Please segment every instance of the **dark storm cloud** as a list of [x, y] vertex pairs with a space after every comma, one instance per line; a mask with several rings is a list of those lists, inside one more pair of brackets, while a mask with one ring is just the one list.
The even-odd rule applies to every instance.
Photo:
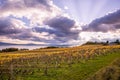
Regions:
[[120, 24], [115, 24], [117, 25], [114, 25], [116, 29], [120, 29]]
[[101, 18], [99, 18], [91, 22], [88, 26], [84, 26], [83, 29], [85, 31], [89, 31], [102, 32], [115, 31], [118, 29], [120, 29], [120, 10], [119, 10], [115, 12], [107, 15]]
[[1, 2], [0, 9], [2, 11], [15, 10], [17, 9], [22, 10], [23, 9], [35, 7], [42, 8], [49, 10], [50, 10], [50, 6], [51, 7], [49, 3], [50, 0], [20, 0], [16, 1], [16, 0], [11, 1], [7, 0], [3, 0], [5, 1], [0, 1]]
[[[2, 36], [12, 39], [26, 40], [31, 41], [39, 41], [43, 42], [46, 40], [43, 38], [39, 38], [39, 36], [36, 36], [31, 28], [21, 28], [17, 27], [12, 23], [15, 23], [11, 21], [13, 20], [9, 18], [0, 18], [0, 38]], [[44, 32], [44, 30], [41, 31]]]
[[61, 31], [53, 29], [42, 28], [38, 27], [34, 27], [33, 30], [40, 33], [43, 32], [48, 32], [50, 34], [54, 34], [58, 36], [59, 37], [64, 37], [65, 36], [63, 32], [62, 34]]
[[[14, 40], [27, 41], [38, 42], [42, 42], [46, 44], [51, 44], [58, 45], [58, 44], [67, 42], [74, 39], [75, 40], [77, 40], [79, 36], [79, 31], [75, 29], [71, 29], [75, 27], [75, 21], [70, 19], [66, 17], [62, 17], [62, 16], [61, 12], [62, 11], [53, 4], [49, 2], [52, 0], [0, 0], [1, 3], [0, 8], [0, 15], [5, 17], [7, 18], [3, 18], [5, 19], [0, 18], [0, 37], [5, 37], [5, 39], [10, 39], [14, 41]], [[36, 21], [37, 16], [35, 15], [38, 15], [38, 17], [41, 21], [42, 25], [37, 26], [37, 27], [33, 27], [40, 23]], [[23, 16], [28, 18], [30, 21], [30, 23], [28, 23], [24, 21], [22, 21]], [[47, 28], [43, 27], [44, 28], [39, 27], [40, 26], [48, 25], [50, 28], [51, 29]], [[61, 15], [61, 16], [57, 17], [54, 17], [57, 15]], [[47, 19], [49, 16], [49, 20], [45, 20], [47, 16]], [[25, 25], [25, 23], [28, 24], [30, 25]], [[50, 17], [49, 15], [48, 13], [50, 13]], [[40, 12], [43, 11], [43, 13]], [[45, 15], [42, 14], [45, 13]], [[47, 13], [48, 15], [48, 16], [46, 15]], [[46, 17], [45, 18], [45, 19], [42, 18]], [[15, 16], [13, 17], [10, 16]], [[35, 17], [35, 21], [34, 19]], [[59, 13], [60, 11], [60, 14]], [[40, 15], [42, 16], [39, 16]], [[19, 18], [21, 19], [18, 19]]]
[[10, 19], [4, 18], [0, 18], [0, 35], [9, 35], [14, 34], [22, 32], [14, 26], [11, 22]]
[[22, 33], [11, 35], [7, 36], [13, 39], [28, 40], [31, 40], [29, 39], [33, 38], [34, 35], [31, 34], [31, 30], [25, 29], [20, 32]]
[[29, 39], [34, 36], [31, 34], [32, 30], [30, 29], [24, 29], [26, 28], [22, 29], [21, 29], [15, 26], [11, 20], [10, 18], [0, 18], [0, 36], [4, 36], [14, 39], [21, 39], [22, 40]]
[[71, 39], [77, 39], [79, 34], [79, 31], [77, 30], [72, 30], [73, 27], [75, 27], [75, 21], [70, 19], [66, 17], [58, 16], [60, 17], [55, 17], [49, 20], [45, 21], [44, 20], [44, 24], [45, 24], [52, 28], [52, 29], [39, 28], [39, 27], [34, 28], [36, 32], [43, 32], [41, 31], [46, 32], [50, 33], [48, 34], [52, 34], [56, 35], [55, 39], [58, 40], [62, 40], [63, 37], [65, 41], [67, 41]]
[[75, 22], [75, 21], [70, 19], [66, 17], [58, 16], [59, 17], [55, 17], [47, 21], [45, 21], [45, 24], [50, 26], [51, 27], [55, 28], [56, 29], [61, 29], [69, 31], [70, 28], [74, 26]]
[[75, 25], [75, 21], [70, 19], [69, 18], [60, 16], [61, 17], [56, 17], [50, 20], [46, 21], [45, 20], [45, 24], [53, 28], [54, 30], [55, 33], [56, 31], [56, 36], [61, 37], [68, 37], [73, 36], [73, 38], [77, 35], [78, 35], [79, 32], [75, 30], [71, 30]]
[[[34, 34], [32, 33], [36, 33], [30, 28], [21, 28], [17, 27], [12, 23], [15, 23], [11, 21], [13, 20], [9, 18], [0, 18], [0, 38], [2, 36], [13, 39], [25, 40], [32, 41], [39, 41], [43, 42], [48, 41], [43, 38], [39, 38], [41, 37], [37, 36]], [[45, 32], [43, 29], [41, 32]]]

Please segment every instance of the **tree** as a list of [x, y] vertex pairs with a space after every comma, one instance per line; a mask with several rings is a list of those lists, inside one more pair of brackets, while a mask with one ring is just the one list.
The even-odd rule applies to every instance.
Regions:
[[106, 44], [109, 44], [109, 41], [106, 41]]
[[107, 41], [102, 45], [109, 45], [109, 41]]
[[120, 41], [118, 39], [114, 42], [117, 44], [120, 44]]

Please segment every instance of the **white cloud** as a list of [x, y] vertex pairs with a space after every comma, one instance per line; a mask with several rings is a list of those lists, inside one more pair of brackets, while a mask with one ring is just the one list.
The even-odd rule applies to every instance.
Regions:
[[66, 6], [64, 6], [64, 9], [66, 10], [70, 9]]
[[24, 25], [26, 24], [22, 21], [17, 19], [11, 19], [12, 24], [17, 28], [22, 29], [22, 28], [26, 28], [28, 27]]
[[[4, 1], [8, 1], [1, 6], [0, 7], [0, 17], [9, 18], [10, 18], [10, 22], [8, 21], [13, 26], [12, 29], [12, 34], [7, 35], [9, 34], [8, 33], [3, 36], [4, 35], [0, 35], [0, 42], [5, 42], [19, 44], [26, 44], [30, 43], [39, 44], [53, 44], [60, 45], [58, 44], [67, 45], [78, 45], [85, 42], [91, 40], [96, 41], [106, 41], [104, 40], [110, 39], [119, 38], [120, 33], [120, 29], [116, 29], [118, 30], [115, 29], [120, 27], [116, 27], [113, 25], [120, 25], [119, 21], [114, 24], [105, 24], [103, 23], [99, 25], [96, 28], [96, 23], [95, 26], [91, 26], [87, 31], [92, 30], [93, 32], [82, 32], [82, 27], [80, 26], [84, 25], [81, 23], [81, 24], [73, 19], [70, 18], [69, 14], [65, 13], [65, 12], [55, 5], [53, 4], [52, 0], [6, 0]], [[25, 22], [21, 19], [24, 17], [27, 18], [29, 21], [29, 23]], [[66, 6], [64, 6], [64, 9], [66, 10], [70, 9]], [[39, 28], [41, 30], [34, 30], [35, 27]], [[45, 24], [45, 21], [47, 21], [51, 24]], [[12, 26], [10, 26], [6, 25], [8, 28]], [[17, 30], [16, 33], [14, 33], [16, 29]], [[0, 26], [2, 29], [3, 27], [4, 26]], [[73, 23], [71, 27], [71, 25], [72, 21]], [[30, 25], [29, 26], [27, 25], [26, 24], [26, 23]], [[111, 31], [116, 31], [114, 32], [109, 32]], [[99, 31], [103, 31], [104, 32], [99, 32]], [[9, 16], [13, 16], [12, 18]], [[42, 32], [42, 28], [44, 28], [43, 30]], [[3, 31], [5, 32], [4, 28]], [[9, 32], [9, 29], [5, 29], [8, 30]], [[95, 30], [97, 32], [94, 32]], [[107, 33], [102, 33], [105, 32]], [[106, 20], [108, 20], [107, 18]]]
[[[46, 21], [46, 19], [54, 17], [58, 15], [61, 15], [62, 13], [61, 9], [54, 5], [52, 2], [48, 3], [50, 6], [51, 7], [46, 8], [46, 5], [42, 5], [42, 2], [41, 4], [37, 3], [36, 4], [35, 6], [30, 5], [30, 7], [26, 5], [32, 3], [36, 2], [33, 0], [31, 0], [27, 1], [27, 4], [25, 4], [24, 0], [9, 0], [7, 3], [2, 6], [0, 6], [0, 13], [1, 11], [0, 16], [4, 17], [2, 16], [6, 17], [11, 15], [18, 18], [22, 18], [24, 16], [28, 18], [29, 20], [30, 18], [31, 24], [32, 25], [34, 25], [38, 23], [38, 24], [42, 24], [45, 19]], [[33, 2], [30, 2], [31, 1]]]
[[80, 38], [84, 40], [84, 42], [88, 41], [92, 41], [105, 42], [108, 40], [112, 41], [116, 39], [120, 39], [119, 35], [120, 37], [120, 33], [116, 32], [109, 32], [105, 33], [99, 32], [81, 32], [80, 36], [82, 37]]

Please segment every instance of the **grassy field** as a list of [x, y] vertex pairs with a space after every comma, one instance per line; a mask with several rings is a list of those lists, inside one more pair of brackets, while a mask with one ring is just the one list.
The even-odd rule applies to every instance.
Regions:
[[116, 58], [109, 66], [103, 68], [98, 71], [93, 75], [88, 78], [87, 80], [120, 80], [120, 58]]
[[[120, 47], [119, 45], [109, 46], [104, 46], [98, 45], [92, 46], [94, 45], [90, 45], [88, 46], [84, 46], [68, 48], [64, 48], [46, 49], [41, 49], [29, 51], [21, 51], [9, 53], [0, 53], [0, 79], [3, 80], [88, 80], [92, 80], [95, 74], [100, 75], [97, 73], [101, 73], [99, 71], [109, 65], [115, 60], [120, 58]], [[101, 79], [98, 80], [101, 80], [103, 79], [101, 77]], [[93, 79], [96, 80], [98, 79]], [[114, 80], [116, 80], [115, 78]], [[119, 76], [119, 73], [118, 74]]]

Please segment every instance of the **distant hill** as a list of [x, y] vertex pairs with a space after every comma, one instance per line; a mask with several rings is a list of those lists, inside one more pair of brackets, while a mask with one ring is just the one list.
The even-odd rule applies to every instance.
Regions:
[[96, 45], [105, 44], [102, 42], [95, 42], [89, 41], [83, 44], [84, 45]]
[[8, 43], [0, 42], [0, 46], [9, 45], [16, 45], [14, 44]]
[[84, 45], [120, 45], [120, 41], [117, 39], [116, 41], [112, 42], [107, 41], [105, 42], [95, 42], [89, 41], [83, 44]]
[[0, 42], [0, 46], [4, 46], [15, 45], [28, 46], [41, 46], [43, 44], [35, 44], [31, 43], [27, 44], [16, 44], [10, 43]]

